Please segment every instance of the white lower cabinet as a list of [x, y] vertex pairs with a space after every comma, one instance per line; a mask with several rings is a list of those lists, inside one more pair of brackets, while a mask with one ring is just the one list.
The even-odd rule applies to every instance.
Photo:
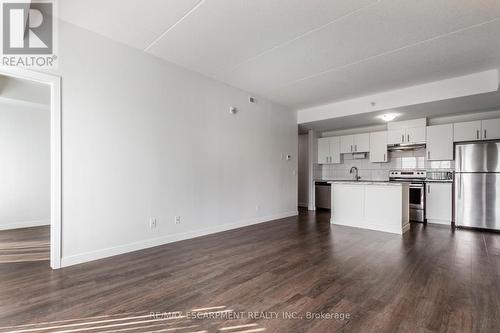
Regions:
[[450, 225], [452, 221], [452, 183], [426, 183], [426, 218], [428, 223], [434, 223]]

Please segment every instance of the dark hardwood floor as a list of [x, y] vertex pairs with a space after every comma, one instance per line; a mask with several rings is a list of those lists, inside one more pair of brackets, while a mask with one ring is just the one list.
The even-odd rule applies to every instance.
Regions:
[[33, 227], [9, 230], [0, 230], [0, 263], [44, 261], [46, 267], [49, 267], [50, 241], [50, 226], [40, 226], [36, 227]]
[[[301, 211], [300, 216], [247, 227], [53, 271], [44, 262], [0, 263], [0, 332], [265, 332], [500, 332], [500, 235], [462, 230], [454, 231], [444, 227], [413, 224], [410, 231], [403, 236], [338, 226], [330, 226], [328, 212], [312, 213]], [[308, 312], [322, 314], [336, 314], [344, 318], [300, 319]], [[182, 311], [181, 317], [162, 315], [150, 319], [150, 312], [163, 312]], [[191, 318], [194, 308], [198, 314], [214, 318], [203, 319]], [[258, 316], [248, 317], [248, 311], [259, 312]], [[285, 314], [298, 316], [294, 319], [282, 318]], [[274, 318], [262, 318], [263, 314]]]

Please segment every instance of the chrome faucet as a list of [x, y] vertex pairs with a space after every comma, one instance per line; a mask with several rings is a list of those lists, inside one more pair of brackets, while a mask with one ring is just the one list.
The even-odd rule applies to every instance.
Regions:
[[354, 171], [355, 173], [355, 178], [354, 176], [355, 181], [359, 181], [360, 177], [361, 178], [358, 174], [358, 168], [354, 166], [350, 169], [350, 173], [351, 175]]

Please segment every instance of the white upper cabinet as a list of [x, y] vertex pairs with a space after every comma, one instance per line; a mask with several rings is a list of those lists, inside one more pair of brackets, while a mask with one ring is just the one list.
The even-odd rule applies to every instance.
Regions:
[[340, 163], [340, 137], [326, 137], [324, 138], [318, 138], [318, 155], [317, 164], [325, 164]]
[[388, 134], [387, 130], [382, 132], [376, 132], [370, 133], [370, 139], [369, 137], [370, 147], [370, 162], [388, 162], [387, 153]]
[[351, 135], [341, 136], [340, 139], [340, 149], [341, 153], [347, 153], [368, 152], [370, 149], [370, 138], [369, 133], [364, 133], [362, 134]]
[[318, 138], [318, 148], [317, 163], [320, 164], [324, 164], [329, 163], [330, 151], [330, 145], [329, 138]]
[[426, 119], [424, 118], [412, 120], [388, 123], [388, 144], [405, 144], [426, 143]]
[[390, 144], [402, 144], [406, 141], [404, 141], [406, 132], [405, 133], [405, 129], [402, 128], [400, 129], [389, 130], [387, 133], [387, 143]]
[[453, 160], [453, 124], [447, 124], [445, 125], [441, 125], [431, 126], [427, 127], [427, 134], [426, 132], [427, 140], [427, 160]]
[[405, 143], [411, 144], [416, 143], [425, 143], [426, 141], [426, 128], [425, 126], [423, 127], [419, 127], [407, 128], [406, 131]]
[[454, 123], [454, 142], [469, 141], [475, 141], [481, 139], [481, 121], [472, 121], [468, 122]]
[[403, 144], [426, 143], [426, 127], [414, 127], [412, 128], [402, 128], [390, 130], [388, 132], [388, 144]]
[[340, 142], [340, 137], [330, 137], [330, 163], [341, 163]]
[[436, 223], [450, 225], [452, 220], [452, 183], [429, 183], [425, 185], [427, 190], [426, 197], [426, 218], [428, 222], [432, 223]]
[[500, 139], [500, 118], [495, 119], [491, 119], [474, 121], [455, 123], [454, 126], [454, 141], [457, 142], [468, 141], [489, 140]]
[[486, 120], [481, 121], [482, 125], [482, 138], [483, 140], [487, 140], [500, 139], [500, 118], [496, 119], [492, 119]]
[[354, 135], [354, 152], [369, 152], [370, 148], [370, 137], [369, 133], [365, 133], [361, 134], [358, 134]]
[[345, 136], [341, 136], [340, 139], [340, 149], [341, 153], [352, 153], [354, 150], [354, 136], [352, 135], [347, 135]]

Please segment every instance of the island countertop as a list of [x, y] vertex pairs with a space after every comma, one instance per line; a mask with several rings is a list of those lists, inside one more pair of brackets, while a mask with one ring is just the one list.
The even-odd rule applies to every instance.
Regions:
[[331, 224], [381, 231], [392, 233], [401, 234], [409, 230], [409, 184], [401, 182], [337, 181], [329, 182], [331, 189]]
[[370, 185], [389, 186], [402, 186], [406, 184], [407, 183], [402, 182], [398, 182], [380, 181], [347, 181], [336, 180], [332, 181], [326, 181], [330, 184], [338, 184], [359, 185]]

